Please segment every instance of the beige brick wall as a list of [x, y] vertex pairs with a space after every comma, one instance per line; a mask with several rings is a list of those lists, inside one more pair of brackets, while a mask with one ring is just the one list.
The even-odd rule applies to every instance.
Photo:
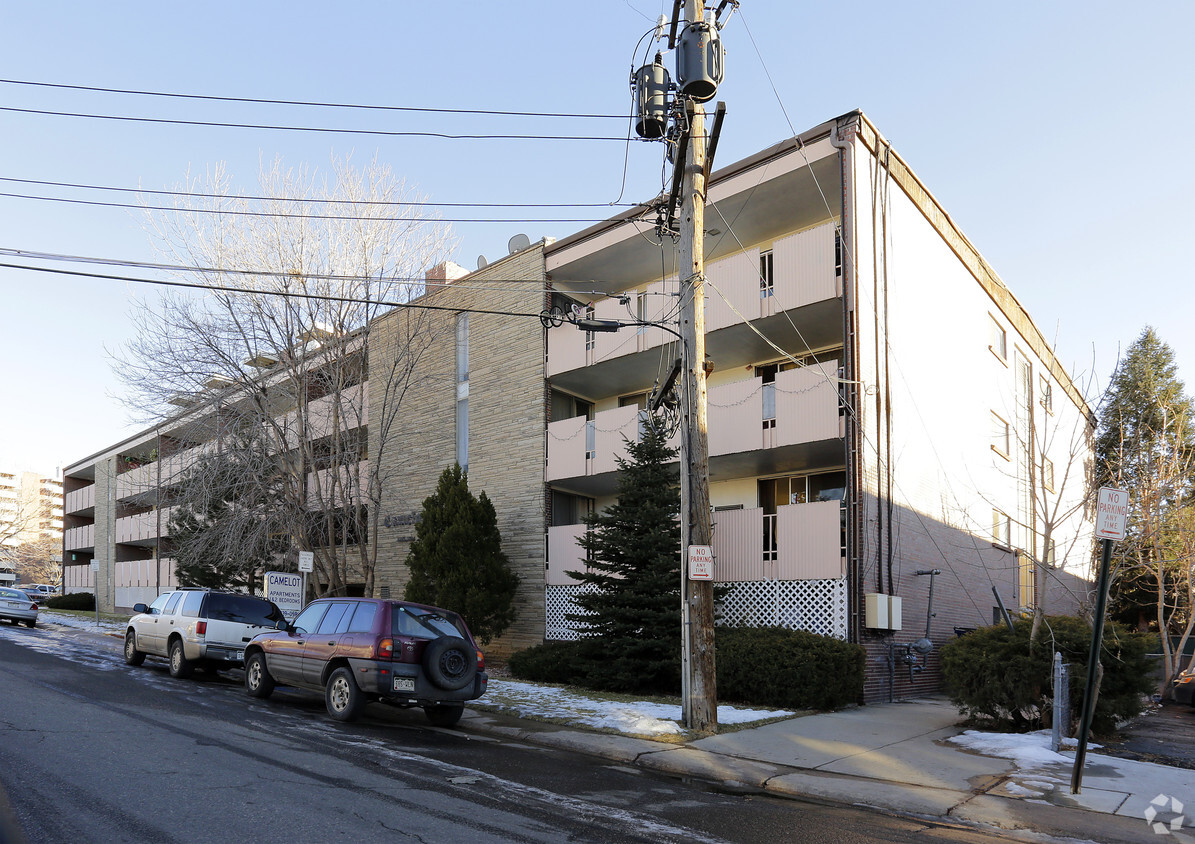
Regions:
[[[441, 474], [456, 458], [455, 308], [502, 312], [469, 314], [469, 487], [476, 496], [484, 491], [495, 505], [504, 551], [520, 580], [514, 625], [502, 638], [487, 645], [487, 652], [500, 656], [543, 641], [544, 498], [545, 418], [543, 329], [536, 316], [507, 316], [511, 313], [536, 315], [544, 308], [544, 258], [538, 244], [445, 287], [434, 290], [418, 303], [450, 310], [421, 311], [401, 308], [374, 324], [370, 342], [370, 459], [380, 461], [381, 506], [379, 510], [377, 588], [388, 588], [391, 596], [399, 597], [410, 575], [405, 562], [414, 530], [413, 520]], [[388, 436], [384, 432], [386, 376], [394, 362], [414, 367]]]

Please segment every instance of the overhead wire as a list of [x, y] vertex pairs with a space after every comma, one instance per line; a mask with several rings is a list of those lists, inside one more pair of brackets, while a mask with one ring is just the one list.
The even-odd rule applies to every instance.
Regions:
[[[4, 182], [95, 191], [206, 199], [231, 199], [255, 201], [347, 205], [351, 206], [412, 207], [547, 208], [609, 208], [613, 203], [569, 203], [565, 202], [549, 203], [496, 203], [474, 202], [445, 202], [429, 200], [370, 200], [309, 197], [206, 193], [202, 192], [98, 185], [0, 176], [0, 182]], [[637, 203], [624, 202], [617, 205], [630, 208], [637, 207]]]
[[449, 140], [491, 140], [612, 141], [625, 142], [624, 136], [596, 136], [487, 133], [460, 133], [402, 130], [386, 130], [246, 123], [103, 114], [91, 112], [77, 112], [24, 108], [12, 106], [0, 106], [0, 112], [97, 120], [194, 127], [227, 128], [393, 137], [419, 137]]
[[584, 119], [623, 119], [624, 115], [612, 115], [588, 113], [564, 113], [482, 109], [400, 106], [275, 99], [193, 94], [70, 84], [52, 83], [26, 80], [0, 79], [0, 84], [67, 90], [189, 100], [272, 105], [414, 113], [451, 114], [518, 117]]

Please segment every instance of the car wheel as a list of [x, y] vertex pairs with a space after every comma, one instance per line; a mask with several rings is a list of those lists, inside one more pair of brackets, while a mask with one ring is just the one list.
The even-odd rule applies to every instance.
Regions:
[[423, 656], [423, 667], [428, 678], [435, 686], [448, 691], [460, 690], [471, 684], [475, 677], [477, 669], [476, 649], [463, 639], [458, 637], [442, 637], [427, 644]]
[[171, 642], [169, 650], [169, 672], [173, 678], [184, 678], [190, 675], [193, 665], [185, 656], [183, 644], [182, 640], [176, 638]]
[[139, 666], [144, 662], [145, 654], [137, 650], [135, 632], [129, 629], [126, 633], [124, 648], [124, 660], [128, 665], [135, 666]]
[[275, 681], [267, 669], [264, 653], [255, 652], [247, 659], [245, 667], [245, 684], [247, 693], [251, 696], [257, 698], [268, 698], [275, 689]]
[[[36, 624], [36, 619], [30, 619], [25, 622], [28, 628], [33, 629]], [[15, 626], [17, 622], [14, 621]]]
[[329, 678], [325, 691], [326, 708], [334, 719], [347, 722], [358, 719], [365, 702], [364, 696], [357, 685], [349, 668], [342, 667], [335, 670]]
[[447, 728], [455, 726], [461, 718], [463, 713], [463, 705], [428, 705], [423, 707], [426, 715], [432, 725]]

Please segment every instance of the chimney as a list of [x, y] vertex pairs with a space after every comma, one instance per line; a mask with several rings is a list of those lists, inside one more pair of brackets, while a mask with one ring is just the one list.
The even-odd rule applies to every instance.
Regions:
[[429, 292], [449, 284], [468, 275], [469, 271], [452, 261], [443, 261], [425, 272], [425, 286]]

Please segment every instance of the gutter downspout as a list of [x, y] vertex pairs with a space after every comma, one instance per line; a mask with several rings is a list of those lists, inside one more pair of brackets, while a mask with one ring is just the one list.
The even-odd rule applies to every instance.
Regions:
[[847, 525], [848, 641], [859, 643], [861, 638], [860, 599], [863, 593], [862, 573], [859, 563], [859, 550], [861, 546], [859, 492], [861, 485], [861, 469], [858, 456], [858, 393], [857, 340], [854, 326], [857, 276], [853, 260], [856, 237], [853, 132], [848, 135], [848, 128], [857, 125], [857, 116], [838, 123], [829, 136], [830, 144], [840, 152], [841, 216], [838, 231], [841, 253], [843, 310], [844, 374], [842, 386], [848, 417], [845, 428], [847, 456], [850, 470], [847, 498]]

